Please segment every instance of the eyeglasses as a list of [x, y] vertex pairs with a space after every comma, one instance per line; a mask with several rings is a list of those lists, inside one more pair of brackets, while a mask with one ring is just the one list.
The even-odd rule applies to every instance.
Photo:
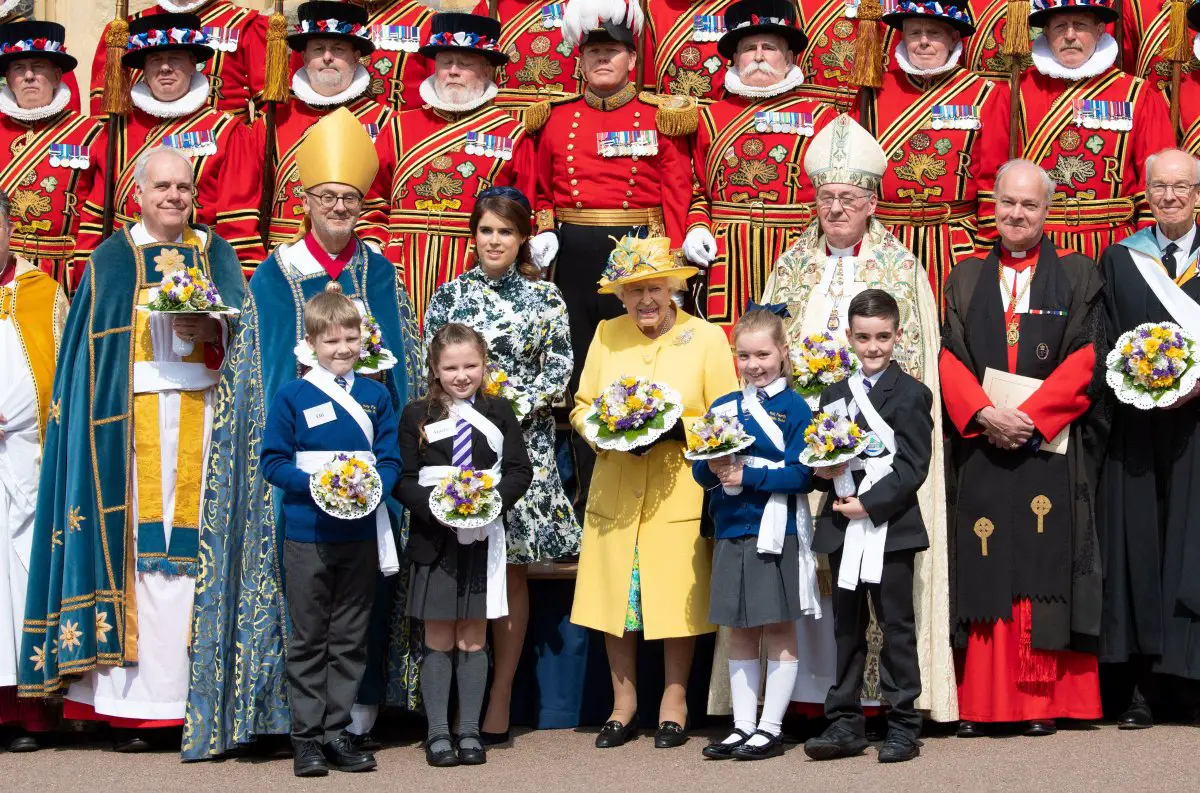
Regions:
[[1176, 195], [1184, 195], [1198, 187], [1200, 183], [1176, 183], [1172, 184], [1152, 183], [1148, 187], [1148, 194], [1157, 197], [1165, 195], [1168, 191]]
[[321, 208], [327, 211], [332, 210], [340, 200], [347, 211], [357, 211], [361, 205], [363, 200], [361, 196], [357, 194], [318, 193], [311, 191], [306, 191], [308, 195], [316, 200], [319, 204]]
[[818, 194], [816, 198], [816, 203], [819, 208], [824, 209], [828, 209], [832, 207], [835, 202], [840, 204], [847, 209], [854, 209], [869, 198], [871, 194], [863, 193], [858, 194], [840, 194], [836, 195]]

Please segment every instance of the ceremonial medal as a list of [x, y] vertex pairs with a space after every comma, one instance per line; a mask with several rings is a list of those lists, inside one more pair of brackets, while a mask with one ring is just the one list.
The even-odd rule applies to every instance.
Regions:
[[511, 138], [475, 132], [467, 132], [464, 150], [468, 155], [479, 155], [506, 160], [511, 159], [514, 142]]
[[374, 123], [363, 123], [363, 127], [373, 142], [375, 141], [379, 134], [380, 130], [379, 125]]
[[694, 19], [692, 40], [699, 42], [714, 42], [719, 40], [726, 31], [724, 17], [717, 15], [696, 15]]
[[[1033, 282], [1036, 267], [1030, 267], [1029, 276], [1019, 294], [1014, 295], [1010, 300], [1006, 314], [1008, 318], [1006, 330], [1006, 339], [1008, 346], [1015, 347], [1019, 341], [1019, 325], [1017, 310]], [[998, 264], [998, 273], [1002, 294], [1012, 294], [1009, 289], [1004, 274], [1004, 264]]]
[[414, 53], [419, 49], [420, 43], [419, 27], [413, 26], [391, 25], [371, 25], [370, 30], [370, 38], [377, 48], [387, 51], [398, 52]]
[[217, 51], [231, 53], [237, 51], [240, 35], [240, 31], [235, 28], [203, 27], [202, 31], [208, 39], [208, 44]]
[[658, 154], [657, 135], [656, 130], [634, 130], [617, 132], [601, 132], [596, 134], [597, 142], [597, 153], [603, 157], [630, 156], [652, 156]]
[[858, 10], [859, 0], [845, 0], [845, 9], [844, 13], [846, 17], [852, 19], [857, 18]]
[[755, 112], [755, 130], [761, 133], [768, 132], [806, 136], [812, 136], [814, 132], [813, 114], [806, 112], [801, 113], [793, 112]]
[[547, 29], [558, 28], [562, 27], [564, 12], [564, 4], [560, 3], [553, 3], [542, 8], [542, 26]]
[[951, 129], [973, 130], [981, 127], [979, 116], [974, 106], [970, 105], [934, 105], [931, 109], [931, 127], [936, 130]]

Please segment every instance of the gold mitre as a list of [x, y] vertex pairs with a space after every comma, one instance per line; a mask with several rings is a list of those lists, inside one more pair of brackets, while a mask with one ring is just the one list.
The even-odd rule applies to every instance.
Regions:
[[887, 158], [884, 151], [871, 134], [848, 115], [842, 113], [813, 137], [807, 149], [804, 159], [804, 168], [815, 188], [828, 184], [845, 184], [858, 186], [871, 191], [878, 190], [887, 165]]
[[301, 183], [307, 191], [323, 183], [338, 183], [352, 186], [365, 196], [377, 173], [379, 162], [372, 140], [354, 114], [342, 106], [310, 127], [295, 154]]

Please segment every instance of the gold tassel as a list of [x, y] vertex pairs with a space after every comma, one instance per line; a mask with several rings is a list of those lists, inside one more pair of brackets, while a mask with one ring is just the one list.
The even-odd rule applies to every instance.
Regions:
[[849, 82], [860, 87], [879, 88], [882, 84], [882, 10], [880, 0], [861, 0], [858, 7], [858, 21], [853, 62]]
[[286, 17], [281, 14], [272, 14], [269, 18], [268, 25], [263, 99], [270, 102], [287, 102], [290, 96], [290, 90], [288, 76], [289, 49], [287, 43], [288, 27]]
[[673, 95], [659, 95], [649, 92], [643, 92], [638, 96], [641, 101], [657, 106], [655, 120], [657, 131], [671, 137], [685, 137], [693, 134], [698, 130], [699, 110], [697, 101], [692, 97]]
[[1188, 5], [1186, 0], [1169, 0], [1172, 4], [1169, 20], [1168, 36], [1160, 53], [1165, 60], [1176, 63], [1187, 63], [1191, 58], [1193, 54], [1189, 27], [1187, 21], [1187, 11]]
[[123, 116], [130, 112], [129, 80], [121, 60], [126, 51], [129, 37], [129, 27], [127, 19], [119, 16], [110, 23], [105, 37], [106, 53], [104, 77], [104, 89], [102, 99], [102, 110], [105, 114]]
[[1000, 52], [1004, 56], [1023, 58], [1031, 53], [1031, 44], [1029, 24], [1029, 16], [1031, 8], [1030, 0], [1008, 0], [1007, 5], [1004, 38]]
[[535, 133], [541, 130], [545, 125], [549, 119], [552, 107], [550, 100], [545, 100], [534, 103], [525, 109], [522, 117], [525, 130], [530, 133]]

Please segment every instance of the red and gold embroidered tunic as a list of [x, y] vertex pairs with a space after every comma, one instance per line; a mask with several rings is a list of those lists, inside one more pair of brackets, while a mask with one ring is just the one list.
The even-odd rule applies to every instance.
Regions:
[[[1171, 85], [1171, 62], [1161, 57], [1168, 38], [1172, 0], [1129, 0], [1121, 6], [1123, 31], [1122, 48], [1122, 66], [1127, 73], [1149, 80], [1156, 89], [1168, 93]], [[1193, 54], [1188, 62], [1181, 64], [1181, 75], [1186, 79], [1187, 75], [1200, 70], [1200, 61]], [[1188, 33], [1189, 41], [1194, 35], [1190, 29]]]
[[499, 93], [495, 101], [496, 106], [524, 109], [535, 102], [572, 95], [583, 90], [583, 82], [579, 75], [576, 52], [563, 43], [561, 24], [565, 2], [548, 2], [544, 0], [498, 0], [498, 14], [503, 26], [498, 45], [510, 62], [497, 70], [496, 77]]
[[[249, 121], [250, 103], [263, 89], [268, 18], [255, 10], [248, 9], [230, 0], [212, 0], [192, 12], [199, 16], [204, 27], [209, 30], [210, 44], [216, 51], [215, 56], [205, 63], [202, 72], [211, 82], [209, 105], [214, 109], [228, 112], [244, 121]], [[100, 115], [106, 59], [105, 37], [108, 31], [107, 25], [100, 38], [93, 61], [91, 74], [90, 111], [92, 115]], [[158, 5], [131, 15], [131, 19], [165, 12]], [[131, 83], [140, 79], [141, 71], [131, 70]]]
[[644, 85], [648, 89], [659, 93], [690, 96], [705, 104], [723, 97], [724, 76], [728, 62], [717, 52], [717, 40], [724, 29], [724, 9], [730, 4], [725, 0], [701, 0], [697, 3], [686, 0], [650, 0], [645, 51], [642, 64]]
[[[962, 63], [970, 70], [985, 76], [1006, 80], [1010, 77], [1009, 57], [1001, 54], [1005, 34], [1007, 11], [1007, 0], [970, 0], [968, 4], [972, 18], [976, 21], [976, 32], [962, 40], [964, 50]], [[1029, 56], [1025, 56], [1026, 66], [1032, 65], [1032, 61]]]
[[[857, 18], [847, 13], [856, 13], [857, 6], [844, 0], [800, 0], [799, 4], [802, 26], [808, 37], [809, 45], [800, 57], [800, 64], [805, 73], [806, 81], [812, 84], [845, 89], [853, 93], [855, 89], [848, 82], [853, 65], [857, 24]], [[885, 67], [890, 59], [889, 47], [884, 47], [884, 61]]]

